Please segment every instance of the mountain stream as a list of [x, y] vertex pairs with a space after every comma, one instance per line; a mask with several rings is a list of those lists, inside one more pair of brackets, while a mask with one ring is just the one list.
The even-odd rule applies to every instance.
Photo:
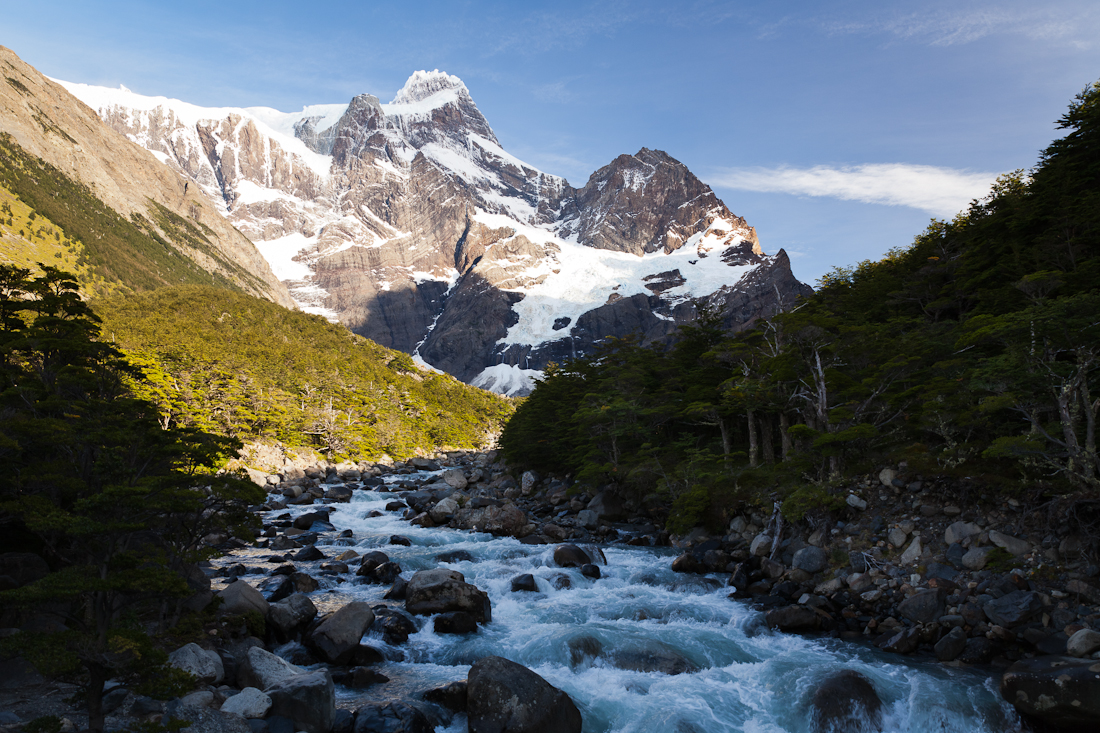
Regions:
[[[390, 646], [373, 629], [363, 642], [379, 648], [389, 659], [376, 668], [391, 680], [360, 691], [337, 686], [337, 705], [346, 708], [418, 697], [423, 691], [465, 678], [472, 662], [494, 654], [525, 665], [570, 695], [582, 713], [585, 733], [781, 733], [810, 733], [810, 699], [824, 677], [843, 668], [859, 671], [871, 681], [883, 701], [883, 731], [996, 733], [1021, 729], [1017, 713], [998, 695], [996, 678], [986, 673], [886, 654], [872, 647], [830, 638], [801, 637], [767, 630], [758, 611], [730, 599], [724, 577], [677, 574], [670, 569], [673, 549], [603, 546], [602, 578], [593, 580], [553, 564], [553, 545], [524, 545], [514, 539], [450, 529], [417, 527], [383, 508], [401, 494], [359, 489], [349, 503], [333, 504], [330, 519], [337, 532], [324, 534], [316, 546], [331, 557], [348, 547], [362, 553], [378, 549], [400, 565], [407, 580], [417, 570], [441, 567], [457, 570], [492, 598], [492, 621], [471, 635], [436, 635], [430, 621], [400, 646]], [[332, 575], [315, 575], [322, 587], [310, 596], [322, 614], [355, 600], [404, 609], [403, 602], [382, 600], [390, 586], [356, 584], [354, 576], [341, 584]], [[261, 565], [269, 550], [245, 549], [217, 562]], [[535, 575], [538, 592], [511, 592], [511, 578], [526, 572]], [[466, 732], [465, 715], [457, 715], [440, 733]], [[470, 558], [440, 563], [437, 555], [462, 551]], [[412, 546], [389, 545], [391, 534], [409, 537]], [[312, 509], [308, 506], [290, 506], [292, 517]], [[388, 483], [418, 478], [390, 475]], [[656, 667], [680, 673], [637, 671]], [[263, 576], [249, 575], [245, 579], [257, 584]], [[349, 528], [352, 538], [334, 538]], [[384, 516], [365, 518], [371, 509]]]

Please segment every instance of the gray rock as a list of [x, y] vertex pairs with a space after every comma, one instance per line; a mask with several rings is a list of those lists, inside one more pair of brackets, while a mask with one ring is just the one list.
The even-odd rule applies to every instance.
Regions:
[[216, 652], [204, 649], [194, 643], [190, 643], [169, 654], [169, 664], [179, 669], [186, 671], [205, 683], [220, 683], [224, 677], [224, 668], [221, 658]]
[[1002, 676], [1000, 690], [1003, 698], [1014, 705], [1020, 713], [1051, 725], [1077, 730], [1100, 730], [1100, 662], [1061, 656], [1044, 656], [1016, 662]]
[[901, 602], [898, 606], [898, 614], [916, 623], [922, 624], [934, 621], [943, 615], [946, 593], [943, 589], [937, 588], [918, 592]]
[[511, 592], [517, 592], [521, 591], [538, 592], [538, 587], [535, 579], [532, 574], [522, 574], [515, 577], [511, 580]]
[[580, 525], [588, 529], [595, 529], [599, 524], [599, 516], [595, 511], [588, 509], [584, 509], [577, 513], [577, 520]]
[[960, 655], [966, 646], [967, 636], [964, 630], [961, 626], [956, 626], [937, 642], [934, 647], [934, 652], [938, 660], [942, 662], [952, 661]]
[[890, 487], [893, 485], [893, 481], [899, 476], [899, 472], [896, 469], [885, 468], [880, 471], [878, 477], [880, 482], [883, 486]]
[[288, 678], [303, 674], [307, 671], [260, 647], [250, 647], [245, 655], [237, 674], [238, 685], [255, 687], [264, 690]]
[[895, 548], [899, 548], [907, 541], [908, 534], [897, 527], [893, 527], [888, 534], [888, 540]]
[[898, 562], [902, 565], [914, 565], [919, 559], [923, 550], [920, 537], [916, 537], [901, 555]]
[[866, 510], [867, 506], [867, 502], [865, 500], [854, 494], [849, 494], [846, 499], [847, 505], [861, 511]]
[[985, 547], [973, 547], [962, 557], [962, 565], [968, 569], [976, 571], [983, 569], [988, 562], [991, 554], [995, 548], [987, 546]]
[[[214, 693], [208, 690], [199, 690], [187, 694], [180, 698], [181, 704], [185, 706], [210, 708], [214, 706], [215, 699]], [[123, 688], [116, 688], [107, 693], [113, 696]]]
[[904, 654], [909, 654], [916, 650], [920, 643], [920, 633], [918, 629], [914, 628], [903, 628], [883, 642], [880, 642], [879, 647], [883, 650], [891, 653]]
[[1080, 658], [1089, 656], [1100, 649], [1100, 632], [1094, 631], [1090, 629], [1081, 629], [1074, 633], [1069, 639], [1066, 644], [1066, 650], [1069, 656]]
[[1020, 556], [1026, 554], [1031, 551], [1031, 546], [1028, 542], [1009, 535], [993, 530], [989, 531], [989, 540], [995, 545], [1004, 549], [1015, 556]]
[[252, 610], [266, 616], [269, 608], [269, 603], [260, 592], [243, 580], [238, 579], [225, 587], [218, 595], [223, 601], [222, 607], [228, 614], [242, 614]]
[[828, 567], [829, 561], [828, 555], [823, 549], [811, 545], [803, 548], [794, 553], [792, 564], [794, 568], [799, 569], [811, 574], [815, 574], [824, 570]]
[[853, 670], [843, 670], [830, 674], [818, 687], [811, 701], [811, 730], [815, 733], [853, 733], [881, 729], [881, 711], [882, 703], [871, 682], [864, 676]]
[[307, 637], [306, 644], [322, 661], [338, 665], [347, 664], [363, 636], [374, 621], [374, 614], [369, 604], [362, 602], [353, 602], [347, 604], [323, 620]]
[[272, 706], [272, 700], [267, 694], [254, 687], [246, 687], [237, 694], [227, 699], [220, 708], [222, 712], [235, 714], [247, 718], [265, 718]]
[[449, 519], [454, 516], [459, 509], [458, 503], [453, 499], [448, 497], [436, 503], [430, 510], [429, 515], [435, 523], [439, 524], [444, 523]]
[[278, 636], [285, 640], [292, 638], [296, 632], [302, 628], [316, 617], [318, 612], [310, 597], [302, 593], [296, 593], [283, 600], [270, 605], [268, 621]]
[[467, 685], [466, 680], [451, 682], [444, 686], [426, 691], [422, 696], [424, 700], [441, 705], [455, 712], [465, 712], [467, 703]]
[[186, 728], [188, 733], [251, 733], [251, 729], [245, 719], [241, 716], [212, 709], [208, 707], [187, 705], [180, 701], [172, 701], [165, 706], [164, 718], [180, 720], [191, 724]]
[[945, 543], [950, 545], [961, 541], [967, 537], [979, 534], [982, 529], [973, 523], [959, 521], [949, 525], [945, 531]]
[[851, 590], [857, 593], [864, 591], [872, 585], [873, 581], [868, 573], [853, 573], [846, 578], [846, 582]]
[[466, 583], [463, 575], [456, 571], [444, 569], [417, 571], [407, 584], [405, 606], [408, 612], [417, 615], [428, 615], [453, 611], [466, 611], [481, 623], [491, 622], [491, 603], [487, 594], [471, 584]]
[[536, 472], [532, 471], [526, 471], [521, 475], [520, 487], [524, 496], [529, 495], [534, 489], [540, 478]]
[[1042, 601], [1037, 593], [1029, 591], [1014, 591], [1005, 595], [1001, 598], [990, 601], [983, 606], [983, 611], [992, 623], [1007, 628], [1012, 628], [1026, 622], [1042, 610]]
[[463, 611], [455, 611], [440, 614], [436, 616], [433, 622], [433, 628], [436, 633], [449, 634], [465, 634], [477, 632], [477, 623], [473, 616]]
[[449, 486], [457, 490], [465, 489], [468, 483], [465, 474], [461, 469], [453, 468], [443, 472], [442, 477], [443, 481]]
[[815, 630], [821, 628], [823, 619], [820, 614], [813, 609], [802, 606], [791, 605], [783, 607], [770, 609], [765, 615], [765, 621], [770, 628], [776, 628], [782, 631], [802, 631]]
[[266, 690], [272, 702], [271, 714], [283, 716], [293, 721], [298, 730], [307, 733], [330, 733], [333, 726], [336, 709], [334, 686], [330, 673], [325, 669], [284, 679]]
[[539, 675], [523, 666], [500, 657], [482, 658], [471, 667], [467, 681], [467, 703], [468, 729], [470, 733], [580, 733], [582, 726], [582, 715], [567, 694], [551, 685]]
[[760, 557], [770, 554], [772, 543], [772, 537], [766, 534], [760, 533], [752, 541], [750, 545], [750, 555]]
[[360, 707], [356, 714], [353, 733], [432, 733], [435, 729], [424, 713], [411, 705], [401, 702], [392, 702], [384, 704], [373, 704]]

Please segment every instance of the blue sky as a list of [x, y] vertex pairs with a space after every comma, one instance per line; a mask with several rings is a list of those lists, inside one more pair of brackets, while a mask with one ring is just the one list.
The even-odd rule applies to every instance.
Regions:
[[1053, 126], [1075, 93], [1100, 77], [1100, 2], [1000, 1], [844, 2], [423, 2], [186, 2], [0, 2], [0, 41], [48, 76], [182, 99], [199, 105], [270, 106], [291, 112], [307, 104], [343, 102], [364, 91], [389, 101], [413, 70], [439, 68], [462, 78], [506, 149], [543, 170], [565, 176], [576, 186], [616, 156], [646, 147], [665, 150], [714, 187], [730, 209], [756, 227], [765, 251], [788, 250], [797, 276], [811, 283], [835, 266], [846, 266], [910, 243], [933, 216], [947, 218], [984, 190], [993, 175], [1035, 164], [1038, 152], [1058, 134]]

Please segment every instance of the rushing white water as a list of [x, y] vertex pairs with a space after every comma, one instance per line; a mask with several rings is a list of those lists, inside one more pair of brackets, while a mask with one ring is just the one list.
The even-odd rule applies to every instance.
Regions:
[[[886, 655], [871, 647], [826, 638], [808, 638], [766, 630], [761, 614], [731, 599], [722, 579], [672, 573], [669, 552], [648, 548], [604, 547], [607, 562], [598, 581], [583, 577], [578, 570], [557, 568], [552, 561], [553, 546], [525, 546], [514, 540], [444, 528], [415, 528], [383, 507], [400, 494], [358, 490], [350, 503], [332, 505], [331, 523], [339, 530], [352, 529], [354, 538], [335, 540], [362, 553], [378, 548], [400, 565], [407, 580], [417, 570], [442, 566], [457, 570], [492, 598], [492, 622], [465, 636], [435, 634], [430, 620], [403, 645], [390, 646], [373, 630], [365, 642], [402, 661], [387, 661], [377, 668], [392, 681], [360, 691], [337, 687], [337, 704], [352, 709], [363, 703], [406, 699], [467, 676], [470, 664], [486, 655], [499, 655], [529, 667], [571, 696], [583, 715], [585, 733], [636, 733], [809, 732], [809, 704], [818, 683], [829, 673], [845, 668], [859, 671], [872, 681], [884, 704], [884, 730], [917, 733], [949, 731], [1003, 733], [1021, 728], [1013, 708], [1002, 701], [989, 675]], [[388, 586], [356, 584], [353, 575], [340, 584], [334, 576], [315, 575], [323, 586], [311, 596], [320, 611], [331, 611], [354, 599], [403, 608], [403, 603], [382, 600]], [[675, 675], [616, 668], [612, 661], [633, 655], [687, 661], [699, 670]], [[539, 592], [511, 592], [511, 579], [524, 572], [536, 576]], [[254, 567], [271, 551], [247, 550], [231, 559]], [[474, 559], [441, 564], [435, 556], [460, 549]], [[459, 715], [441, 732], [456, 733], [466, 730], [465, 716]], [[394, 533], [411, 539], [411, 547], [387, 544]], [[320, 540], [317, 546], [331, 557], [344, 550]], [[312, 509], [297, 505], [287, 510], [294, 516]], [[371, 510], [383, 511], [384, 517], [365, 518]], [[562, 577], [568, 578], [569, 588], [556, 588]]]

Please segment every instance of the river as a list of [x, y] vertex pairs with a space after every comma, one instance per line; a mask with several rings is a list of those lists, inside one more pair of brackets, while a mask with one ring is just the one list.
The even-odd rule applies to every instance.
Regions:
[[[1001, 698], [989, 673], [885, 654], [873, 647], [834, 639], [803, 637], [770, 631], [762, 624], [762, 614], [731, 598], [724, 577], [681, 575], [670, 570], [671, 549], [605, 546], [601, 579], [586, 579], [579, 570], [557, 568], [552, 561], [553, 546], [526, 546], [513, 539], [443, 528], [417, 528], [383, 507], [400, 495], [359, 489], [349, 503], [334, 504], [330, 519], [338, 532], [325, 533], [316, 545], [331, 558], [347, 547], [361, 553], [378, 548], [400, 565], [407, 580], [417, 570], [443, 566], [458, 571], [492, 598], [492, 622], [465, 636], [435, 634], [430, 622], [401, 645], [389, 646], [374, 630], [366, 641], [392, 658], [376, 668], [392, 680], [360, 691], [337, 686], [337, 706], [353, 709], [361, 704], [412, 698], [427, 689], [466, 678], [471, 663], [486, 655], [499, 655], [529, 667], [571, 696], [583, 715], [585, 733], [801, 733], [810, 731], [809, 703], [818, 683], [828, 674], [847, 667], [869, 677], [883, 702], [884, 731], [977, 733], [1022, 730], [1016, 712]], [[334, 576], [315, 574], [322, 587], [310, 596], [322, 614], [355, 600], [403, 608], [403, 602], [382, 600], [388, 586], [356, 584], [354, 575], [339, 584]], [[626, 669], [637, 660], [664, 660], [697, 670], [674, 675]], [[247, 548], [217, 562], [262, 566], [270, 551]], [[511, 579], [524, 572], [535, 575], [539, 592], [511, 592]], [[472, 558], [441, 564], [437, 554], [463, 550]], [[441, 733], [466, 732], [465, 716], [458, 715]], [[391, 534], [407, 536], [412, 546], [388, 545]], [[292, 517], [312, 509], [308, 506], [290, 506]], [[409, 481], [417, 476], [386, 476], [388, 481]], [[351, 529], [354, 537], [337, 539], [339, 531]], [[383, 516], [366, 518], [371, 510], [382, 511]], [[261, 575], [244, 576], [256, 584]]]

